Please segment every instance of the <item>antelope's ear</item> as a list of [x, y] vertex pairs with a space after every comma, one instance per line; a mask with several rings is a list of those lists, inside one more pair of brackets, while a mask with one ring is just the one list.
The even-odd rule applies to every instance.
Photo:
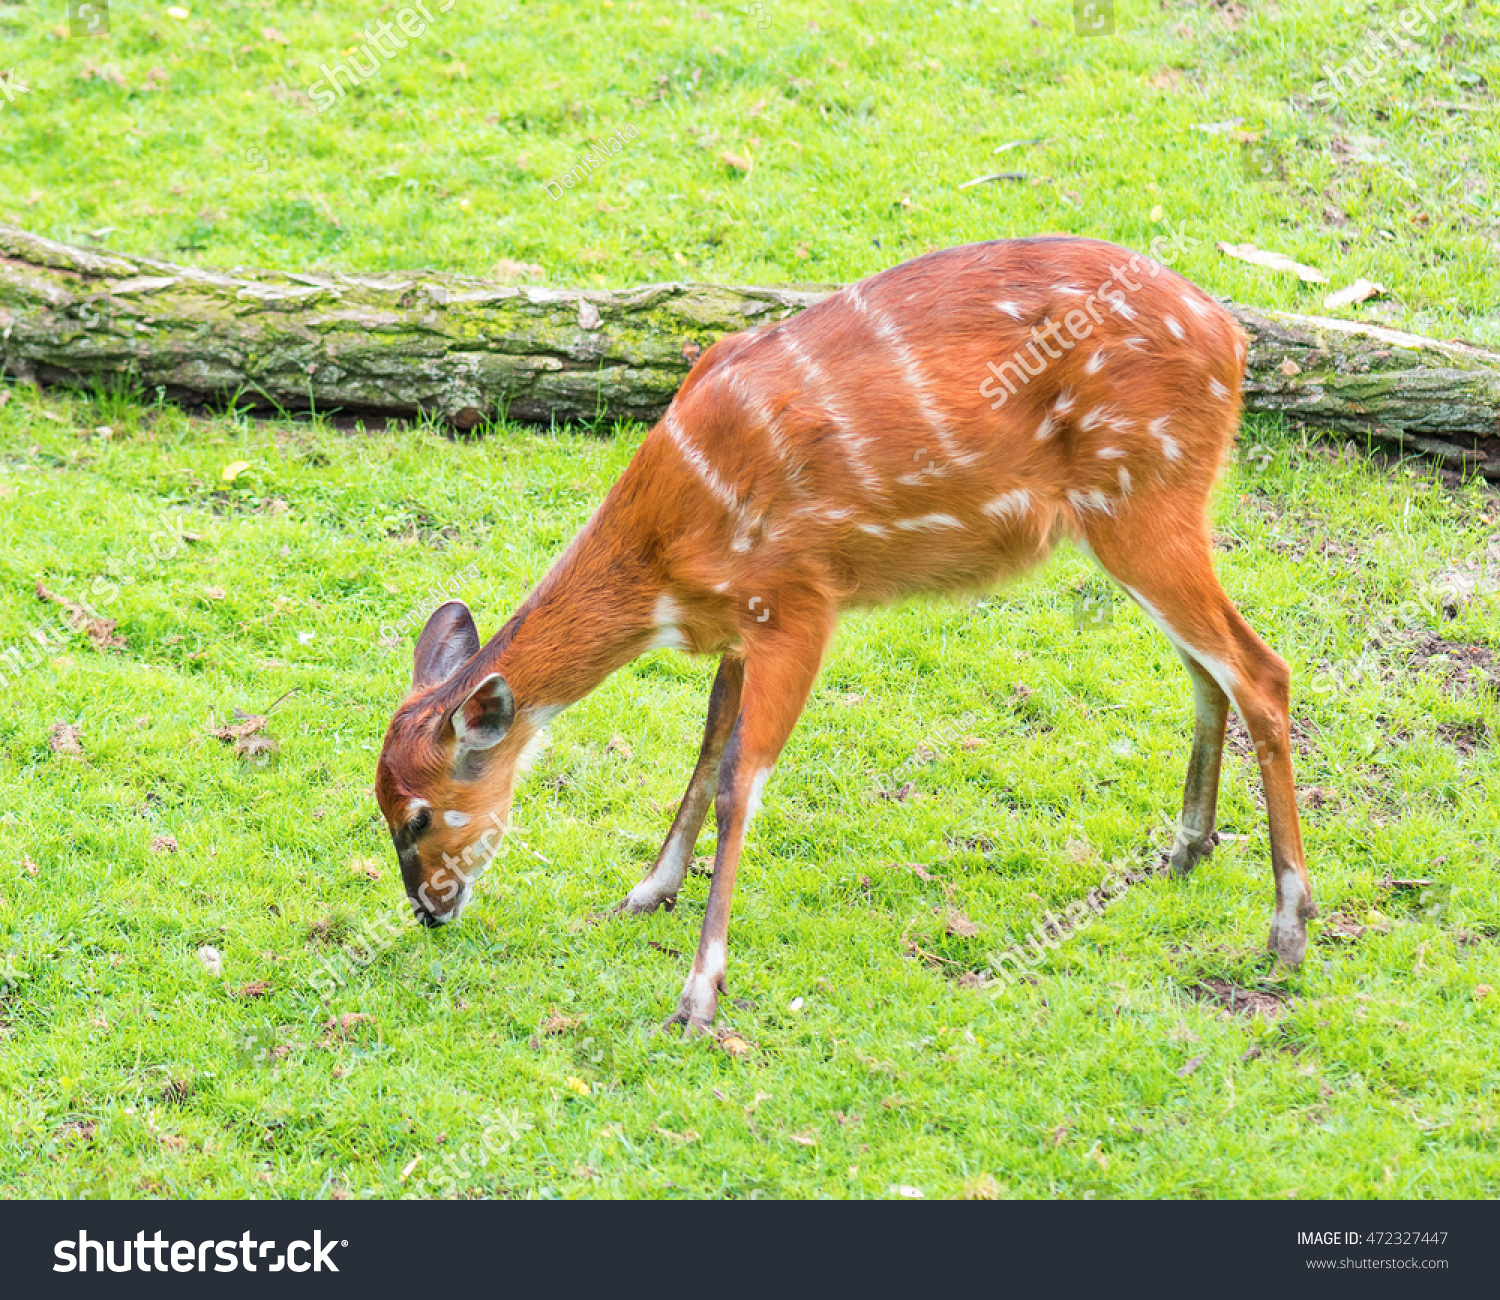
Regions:
[[480, 649], [480, 643], [477, 629], [468, 607], [460, 601], [451, 601], [438, 608], [430, 617], [420, 636], [415, 650], [413, 688], [420, 689], [448, 679]]
[[512, 691], [502, 676], [496, 673], [486, 677], [454, 712], [452, 722], [461, 755], [488, 750], [499, 744], [511, 727], [516, 712]]

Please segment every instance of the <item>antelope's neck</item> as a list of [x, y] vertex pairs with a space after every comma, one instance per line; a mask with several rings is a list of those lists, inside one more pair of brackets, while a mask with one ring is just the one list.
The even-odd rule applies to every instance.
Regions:
[[628, 544], [616, 509], [618, 493], [613, 493], [484, 652], [488, 670], [502, 673], [521, 708], [546, 718], [582, 699], [614, 672], [649, 648], [657, 626], [663, 579], [637, 545]]

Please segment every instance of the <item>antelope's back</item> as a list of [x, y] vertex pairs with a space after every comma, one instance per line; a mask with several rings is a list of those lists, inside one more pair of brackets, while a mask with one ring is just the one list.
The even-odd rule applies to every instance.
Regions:
[[853, 284], [787, 321], [724, 339], [705, 355], [666, 416], [663, 433], [731, 519], [730, 547], [738, 555], [837, 550], [850, 596], [882, 598], [882, 589], [985, 585], [997, 566], [1019, 568], [1043, 554], [1061, 529], [1085, 533], [1090, 522], [1141, 508], [1160, 496], [1203, 498], [1217, 475], [1237, 428], [1246, 339], [1221, 305], [1161, 263], [1111, 244], [1062, 236], [972, 244], [930, 254]]

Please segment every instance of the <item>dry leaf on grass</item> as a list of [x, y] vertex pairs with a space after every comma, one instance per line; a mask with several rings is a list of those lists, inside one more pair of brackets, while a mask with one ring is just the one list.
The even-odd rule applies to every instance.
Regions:
[[688, 1129], [679, 1133], [656, 1124], [652, 1124], [652, 1130], [668, 1140], [686, 1145], [698, 1141], [701, 1135], [694, 1129]]
[[746, 1055], [750, 1050], [750, 1045], [745, 1039], [733, 1034], [727, 1034], [717, 1040], [718, 1045], [726, 1054], [736, 1057]]
[[210, 725], [209, 734], [215, 738], [227, 743], [237, 741], [258, 733], [266, 726], [266, 716], [249, 714], [237, 708], [234, 711], [234, 722], [218, 727]]
[[322, 1040], [324, 1046], [331, 1045], [335, 1038], [347, 1038], [351, 1036], [351, 1031], [370, 1017], [367, 1013], [346, 1012], [325, 1022], [323, 1026], [324, 1036]]
[[169, 834], [161, 834], [153, 837], [150, 843], [150, 851], [159, 854], [169, 854], [178, 852], [178, 843], [175, 837]]
[[271, 989], [271, 984], [266, 981], [255, 981], [242, 986], [238, 991], [237, 996], [248, 998], [258, 998], [266, 995]]
[[815, 1147], [819, 1144], [816, 1134], [809, 1132], [788, 1134], [790, 1141], [805, 1147]]
[[980, 927], [970, 919], [966, 915], [962, 910], [955, 908], [949, 908], [946, 913], [945, 920], [946, 934], [957, 937], [976, 937], [980, 932]]
[[565, 1016], [555, 1009], [542, 1024], [542, 1033], [546, 1035], [557, 1035], [576, 1028], [581, 1022], [581, 1018]]
[[61, 754], [81, 755], [83, 751], [81, 740], [81, 726], [57, 722], [51, 727], [48, 737], [48, 743], [53, 752]]
[[1326, 296], [1323, 302], [1325, 309], [1337, 309], [1361, 303], [1371, 298], [1387, 296], [1388, 291], [1383, 285], [1360, 277], [1349, 285]]
[[349, 866], [352, 873], [373, 881], [381, 880], [381, 873], [374, 858], [363, 856], [355, 856], [350, 861]]
[[605, 748], [606, 754], [618, 754], [627, 761], [633, 756], [633, 749], [623, 736], [616, 734], [611, 737]]
[[125, 637], [116, 634], [117, 621], [96, 617], [83, 606], [55, 594], [38, 581], [35, 589], [37, 598], [45, 602], [60, 605], [64, 611], [65, 620], [74, 632], [84, 631], [97, 650], [120, 649], [129, 648]]
[[197, 957], [209, 974], [215, 977], [221, 976], [222, 970], [222, 957], [215, 947], [206, 944], [199, 947], [197, 951]]
[[30, 877], [36, 877], [39, 870], [38, 865], [27, 855], [23, 854], [22, 863], [23, 872]]
[[589, 1097], [591, 1090], [590, 1085], [582, 1079], [575, 1076], [567, 1076], [564, 1081], [564, 1087], [581, 1097]]
[[255, 735], [245, 737], [236, 742], [234, 749], [236, 755], [254, 764], [263, 766], [279, 752], [279, 743], [272, 737], [265, 735]]
[[1300, 263], [1283, 254], [1261, 249], [1250, 243], [1235, 245], [1219, 240], [1216, 246], [1221, 253], [1234, 259], [1275, 271], [1290, 272], [1304, 282], [1323, 284], [1328, 283], [1328, 277], [1318, 270]]
[[1177, 1077], [1181, 1078], [1185, 1078], [1189, 1077], [1198, 1070], [1205, 1058], [1201, 1055], [1190, 1058], [1177, 1072]]
[[1363, 936], [1368, 927], [1360, 924], [1351, 917], [1343, 914], [1334, 914], [1323, 927], [1323, 933], [1329, 937], [1350, 940], [1357, 940]]

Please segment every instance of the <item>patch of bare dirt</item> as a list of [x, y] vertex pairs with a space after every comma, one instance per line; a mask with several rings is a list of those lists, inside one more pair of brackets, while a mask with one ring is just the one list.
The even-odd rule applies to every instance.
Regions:
[[1200, 980], [1188, 989], [1189, 994], [1199, 1000], [1213, 1004], [1235, 1015], [1251, 1018], [1258, 1015], [1270, 1019], [1280, 1015], [1286, 1008], [1280, 999], [1266, 992], [1242, 987], [1222, 978], [1208, 978]]
[[1460, 723], [1439, 723], [1436, 729], [1438, 737], [1453, 748], [1461, 756], [1466, 757], [1473, 754], [1482, 744], [1487, 742], [1490, 733], [1488, 725], [1483, 718], [1477, 717], [1469, 721]]
[[1443, 677], [1445, 687], [1453, 694], [1460, 693], [1464, 688], [1477, 686], [1500, 694], [1500, 654], [1490, 647], [1471, 643], [1459, 643], [1434, 635], [1426, 635], [1417, 646], [1410, 663], [1411, 668], [1418, 671], [1429, 669], [1435, 670]]

